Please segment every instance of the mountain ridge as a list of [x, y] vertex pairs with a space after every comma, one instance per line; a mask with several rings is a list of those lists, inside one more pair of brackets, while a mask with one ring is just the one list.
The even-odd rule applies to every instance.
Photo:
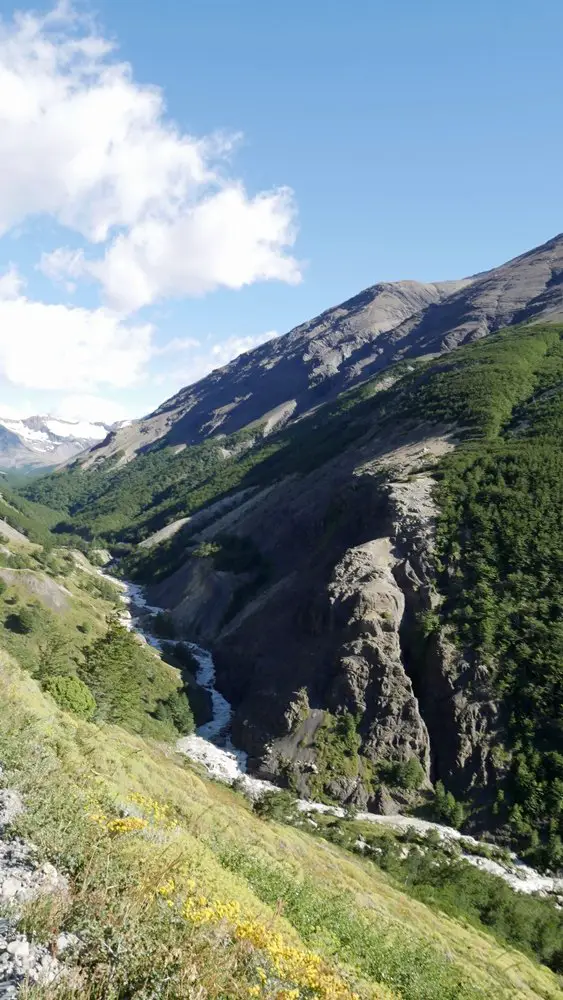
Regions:
[[107, 442], [96, 445], [82, 461], [86, 468], [113, 456], [124, 462], [159, 441], [159, 446], [192, 444], [220, 434], [231, 434], [257, 421], [266, 421], [271, 431], [398, 361], [447, 351], [508, 325], [548, 317], [552, 319], [563, 318], [563, 233], [495, 268], [463, 279], [430, 283], [403, 281], [377, 283], [286, 333], [247, 352], [192, 385], [186, 386], [147, 416], [111, 433]]
[[56, 466], [74, 458], [78, 454], [88, 449], [96, 442], [103, 441], [117, 425], [86, 421], [71, 421], [48, 415], [34, 415], [20, 419], [9, 418], [0, 416], [0, 468], [8, 469], [29, 468], [40, 468], [44, 466]]

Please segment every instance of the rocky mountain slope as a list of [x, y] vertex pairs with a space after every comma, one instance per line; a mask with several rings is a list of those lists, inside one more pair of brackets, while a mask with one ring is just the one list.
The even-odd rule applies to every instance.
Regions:
[[473, 277], [430, 284], [408, 281], [376, 284], [312, 320], [240, 357], [169, 399], [152, 414], [116, 432], [84, 461], [86, 465], [118, 453], [127, 458], [157, 441], [165, 445], [193, 444], [218, 433], [230, 434], [255, 421], [264, 421], [270, 431], [401, 359], [442, 352], [480, 338], [504, 326], [541, 317], [555, 319], [563, 316], [563, 235], [557, 236], [543, 245], [496, 268]]
[[49, 416], [33, 416], [20, 420], [0, 417], [0, 468], [8, 469], [23, 468], [40, 468], [46, 466], [55, 466], [67, 461], [105, 439], [115, 425], [64, 420]]

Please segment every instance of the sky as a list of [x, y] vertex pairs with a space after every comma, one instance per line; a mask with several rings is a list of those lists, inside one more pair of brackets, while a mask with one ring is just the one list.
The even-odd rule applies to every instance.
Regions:
[[54, 5], [0, 2], [0, 417], [50, 413], [64, 418], [113, 421], [146, 414], [182, 387], [236, 356], [377, 282], [409, 278], [427, 281], [461, 277], [499, 264], [563, 231], [560, 174], [563, 151], [561, 60], [563, 6], [559, 0], [473, 0], [468, 4], [443, 0], [288, 0], [266, 3], [261, 0], [65, 0]]

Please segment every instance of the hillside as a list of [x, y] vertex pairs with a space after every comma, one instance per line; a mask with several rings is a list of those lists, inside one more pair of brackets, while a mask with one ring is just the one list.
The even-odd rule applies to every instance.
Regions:
[[[147, 586], [150, 603], [166, 610], [160, 624], [168, 637], [197, 642], [213, 652], [219, 691], [233, 705], [231, 740], [248, 755], [251, 772], [304, 798], [377, 813], [414, 815], [444, 821], [512, 848], [541, 869], [563, 871], [562, 561], [563, 545], [563, 468], [561, 462], [563, 371], [562, 325], [534, 318], [560, 309], [559, 261], [563, 240], [558, 239], [461, 287], [432, 286], [440, 301], [427, 302], [428, 290], [397, 288], [376, 322], [391, 323], [397, 309], [431, 308], [417, 323], [412, 352], [370, 376], [313, 409], [308, 395], [289, 421], [273, 428], [267, 415], [230, 433], [213, 434], [195, 444], [178, 443], [182, 420], [137, 455], [101, 457], [101, 452], [26, 487], [26, 497], [61, 512], [51, 529], [60, 543], [110, 547], [122, 574]], [[229, 374], [275, 348], [269, 344], [211, 377], [228, 387]], [[523, 317], [536, 320], [482, 336], [497, 324]], [[297, 334], [278, 340], [276, 350], [286, 352]], [[188, 392], [204, 390], [207, 379]]]
[[[469, 825], [494, 827], [544, 863], [561, 866], [561, 772], [563, 733], [560, 711], [562, 499], [560, 440], [563, 378], [561, 327], [540, 325], [509, 331], [403, 374], [392, 387], [379, 391], [375, 381], [234, 461], [185, 497], [209, 505], [160, 545], [138, 548], [128, 568], [153, 584], [152, 599], [170, 609], [178, 630], [214, 648], [221, 688], [235, 705], [234, 736], [265, 776], [274, 773], [306, 794], [393, 810], [414, 804], [392, 777], [393, 768], [415, 757], [431, 782], [441, 781], [462, 802]], [[350, 718], [354, 737], [344, 770], [338, 719]], [[235, 491], [230, 511], [211, 502], [226, 495], [225, 485]]]
[[[0, 689], [4, 713], [0, 736], [0, 894], [3, 902], [0, 991], [12, 982], [28, 1000], [69, 1000], [74, 997], [224, 1000], [251, 996], [291, 1000], [421, 1000], [517, 1000], [558, 1000], [563, 994], [558, 976], [536, 962], [539, 957], [561, 972], [560, 917], [551, 902], [518, 897], [496, 879], [475, 871], [430, 840], [420, 842], [367, 831], [345, 821], [324, 824], [284, 817], [282, 810], [253, 809], [241, 793], [210, 781], [199, 768], [174, 751], [179, 718], [157, 710], [181, 686], [178, 673], [115, 621], [120, 592], [78, 552], [22, 543], [23, 535], [5, 545], [0, 596]], [[359, 836], [370, 842], [370, 861], [354, 845]], [[455, 898], [439, 887], [444, 877], [458, 885]]]

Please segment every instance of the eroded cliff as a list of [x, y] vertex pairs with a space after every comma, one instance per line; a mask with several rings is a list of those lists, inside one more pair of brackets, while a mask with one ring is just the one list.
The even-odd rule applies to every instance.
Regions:
[[[452, 431], [420, 426], [415, 431], [368, 435], [355, 446], [306, 476], [291, 476], [218, 515], [190, 537], [192, 554], [177, 572], [152, 590], [155, 601], [169, 606], [178, 629], [186, 635], [213, 647], [220, 688], [234, 705], [233, 738], [250, 754], [252, 766], [265, 777], [284, 777], [302, 794], [323, 794], [354, 805], [394, 808], [408, 800], [413, 789], [397, 789], [396, 770], [416, 760], [421, 788], [437, 778], [451, 779], [460, 791], [486, 786], [491, 774], [489, 744], [496, 725], [496, 707], [490, 697], [486, 676], [467, 664], [443, 634], [425, 635], [420, 623], [436, 602], [433, 584], [433, 544], [435, 515], [432, 468], [437, 459], [453, 447]], [[259, 554], [256, 568], [224, 570], [213, 546], [235, 537]], [[386, 783], [394, 789], [391, 801], [380, 790]]]

